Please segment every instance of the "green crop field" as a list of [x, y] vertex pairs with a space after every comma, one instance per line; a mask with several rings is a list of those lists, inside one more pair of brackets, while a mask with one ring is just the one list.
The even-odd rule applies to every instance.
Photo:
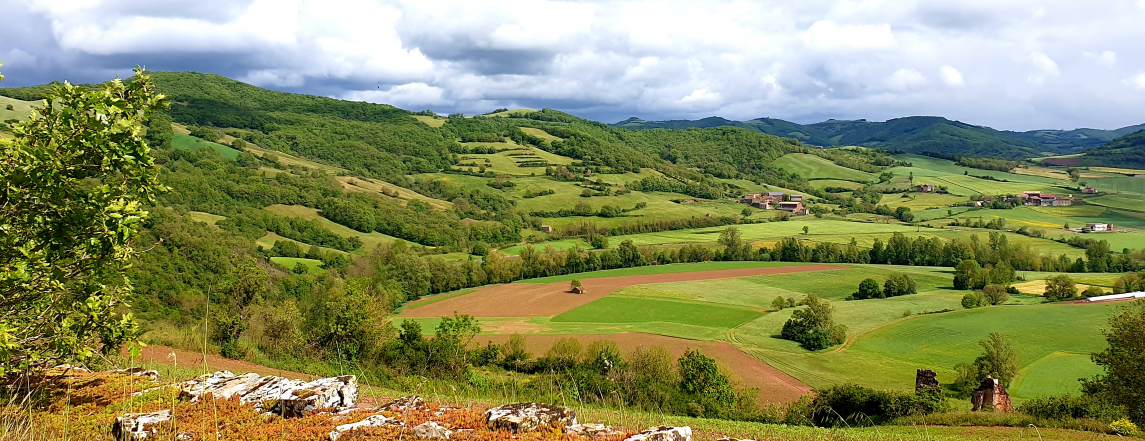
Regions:
[[552, 135], [540, 129], [528, 127], [520, 127], [520, 130], [525, 133], [545, 140], [546, 141], [550, 142], [563, 139]]
[[856, 182], [844, 180], [830, 179], [821, 179], [808, 182], [813, 188], [822, 189], [829, 187], [835, 187], [848, 188], [852, 190], [862, 188], [863, 184]]
[[429, 126], [434, 128], [441, 127], [445, 124], [445, 119], [440, 118], [427, 115], [415, 115], [412, 117]]
[[716, 305], [709, 303], [646, 298], [633, 298], [620, 295], [613, 295], [592, 302], [551, 318], [553, 322], [592, 323], [614, 324], [619, 323], [671, 323], [707, 327], [729, 329], [760, 317], [763, 313], [756, 309]]
[[873, 181], [873, 176], [868, 173], [840, 166], [828, 160], [816, 156], [799, 153], [791, 153], [781, 157], [774, 162], [774, 166], [799, 175], [807, 179], [830, 179], [860, 182]]
[[893, 208], [904, 206], [909, 208], [913, 211], [917, 211], [934, 208], [947, 208], [951, 205], [960, 205], [966, 203], [967, 197], [945, 194], [918, 192], [900, 194], [885, 194], [879, 202]]
[[522, 280], [514, 283], [549, 283], [567, 281], [574, 279], [586, 279], [604, 277], [662, 274], [672, 273], [753, 268], [761, 268], [806, 265], [802, 263], [779, 262], [732, 261], [722, 262], [684, 263], [615, 269], [568, 275], [554, 276]]
[[178, 149], [193, 150], [197, 150], [201, 148], [209, 148], [214, 150], [219, 153], [222, 157], [233, 160], [238, 157], [239, 151], [223, 145], [201, 139], [185, 134], [179, 132], [175, 132], [171, 141], [172, 147]]

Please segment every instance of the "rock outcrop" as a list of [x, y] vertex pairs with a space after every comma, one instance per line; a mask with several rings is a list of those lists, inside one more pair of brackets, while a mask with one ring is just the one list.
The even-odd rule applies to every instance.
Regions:
[[543, 427], [562, 427], [577, 425], [576, 412], [570, 408], [537, 403], [518, 403], [488, 409], [485, 413], [485, 422], [489, 428], [508, 430], [514, 433], [533, 431]]
[[588, 438], [603, 438], [619, 436], [624, 434], [624, 432], [618, 431], [608, 426], [601, 424], [577, 424], [565, 427], [565, 433], [571, 435]]
[[274, 376], [261, 377], [257, 374], [252, 373], [236, 375], [228, 371], [220, 371], [179, 384], [180, 396], [195, 401], [207, 394], [226, 399], [238, 396], [242, 404], [252, 404], [259, 410], [265, 413], [280, 415], [288, 418], [303, 416], [320, 409], [339, 409], [353, 406], [358, 396], [358, 386], [355, 376], [329, 377], [307, 382]]
[[415, 437], [422, 439], [449, 439], [452, 432], [436, 422], [432, 421], [428, 421], [414, 427], [412, 431]]
[[157, 433], [157, 427], [161, 424], [171, 420], [172, 414], [170, 410], [163, 410], [161, 411], [146, 413], [129, 413], [119, 417], [115, 421], [112, 428], [112, 433], [116, 440], [144, 440]]
[[393, 425], [402, 425], [396, 419], [377, 414], [368, 417], [359, 422], [341, 425], [337, 426], [329, 435], [331, 441], [335, 441], [345, 434], [362, 428], [373, 427], [379, 427]]
[[395, 399], [377, 408], [382, 411], [404, 412], [411, 410], [423, 410], [428, 408], [427, 404], [422, 398], [415, 396], [408, 396]]
[[649, 428], [624, 440], [627, 441], [692, 441], [692, 431], [690, 427], [686, 426], [677, 427], [667, 426]]
[[972, 398], [973, 411], [987, 411], [1012, 412], [1013, 408], [1008, 394], [998, 380], [988, 376], [973, 393]]

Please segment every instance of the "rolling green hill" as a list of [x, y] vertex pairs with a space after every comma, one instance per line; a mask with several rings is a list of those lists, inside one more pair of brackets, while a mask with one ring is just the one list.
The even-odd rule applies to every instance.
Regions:
[[1126, 168], [1145, 168], [1145, 129], [1119, 137], [1099, 147], [1090, 150], [1080, 158], [1080, 165], [1102, 166]]
[[742, 122], [713, 117], [695, 120], [647, 121], [634, 117], [612, 125], [632, 129], [650, 129], [654, 128], [677, 129], [728, 126], [746, 128], [778, 136], [795, 139], [807, 144], [823, 146], [857, 145], [913, 153], [935, 152], [951, 155], [970, 155], [1014, 159], [1036, 156], [1040, 153], [1076, 153], [1144, 128], [1145, 124], [1113, 130], [1086, 129], [1064, 130], [1037, 130], [1024, 132], [1000, 131], [986, 127], [970, 125], [940, 117], [913, 116], [893, 119], [883, 122], [874, 122], [863, 120], [832, 120], [804, 125], [773, 118], [760, 118]]

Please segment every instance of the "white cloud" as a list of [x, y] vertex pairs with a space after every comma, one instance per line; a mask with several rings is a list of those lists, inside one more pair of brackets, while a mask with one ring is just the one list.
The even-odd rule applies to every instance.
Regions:
[[951, 87], [963, 87], [965, 84], [963, 77], [960, 71], [953, 67], [948, 65], [940, 66], [939, 72], [944, 84]]
[[1084, 52], [1083, 54], [1086, 58], [1095, 60], [1100, 64], [1110, 69], [1114, 68], [1117, 61], [1117, 57], [1115, 52], [1109, 50], [1105, 50], [1099, 54], [1095, 54], [1091, 52]]
[[157, 70], [192, 70], [217, 73], [262, 86], [446, 112], [483, 112], [499, 107], [551, 107], [610, 122], [634, 115], [649, 119], [692, 118], [716, 115], [738, 120], [767, 116], [811, 123], [829, 118], [877, 120], [916, 114], [940, 115], [1004, 129], [1089, 126], [1108, 127], [1145, 122], [1145, 94], [1124, 92], [1142, 87], [1140, 60], [1145, 58], [1139, 23], [1145, 0], [1132, 0], [1119, 6], [1059, 0], [1025, 3], [989, 1], [898, 2], [885, 0], [824, 0], [805, 2], [726, 0], [611, 0], [593, 3], [573, 0], [335, 0], [197, 0], [0, 0], [5, 14], [18, 17], [0, 26], [0, 58], [5, 62], [6, 85], [28, 85], [58, 79], [87, 82], [128, 74], [136, 63]]
[[352, 91], [345, 93], [341, 98], [354, 101], [362, 101], [400, 106], [437, 106], [453, 104], [453, 100], [447, 99], [444, 90], [424, 83], [410, 83], [395, 86], [387, 90], [374, 90]]
[[876, 49], [889, 48], [895, 45], [894, 35], [889, 24], [877, 25], [839, 25], [829, 20], [820, 20], [812, 24], [802, 36], [808, 46], [823, 49]]
[[927, 81], [924, 75], [916, 70], [905, 68], [900, 68], [887, 78], [885, 82], [889, 88], [900, 91], [905, 91], [918, 88], [924, 85]]
[[1141, 91], [1145, 91], [1145, 72], [1141, 72], [1122, 81], [1126, 84], [1129, 85], [1137, 90]]

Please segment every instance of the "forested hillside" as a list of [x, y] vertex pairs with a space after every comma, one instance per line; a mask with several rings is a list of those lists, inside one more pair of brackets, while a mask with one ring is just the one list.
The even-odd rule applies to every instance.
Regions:
[[892, 119], [884, 122], [874, 122], [863, 120], [832, 120], [804, 125], [773, 118], [760, 118], [742, 122], [713, 117], [695, 120], [647, 121], [633, 117], [612, 126], [634, 129], [714, 127], [727, 126], [746, 128], [778, 136], [796, 139], [808, 144], [823, 146], [854, 145], [880, 148], [911, 153], [937, 153], [945, 155], [970, 155], [1011, 159], [1020, 159], [1047, 153], [1076, 153], [1140, 129], [1145, 125], [1132, 126], [1114, 130], [1085, 129], [1063, 130], [1038, 130], [1023, 132], [1001, 131], [937, 117], [916, 116]]
[[1127, 168], [1145, 168], [1145, 129], [1118, 138], [1106, 144], [1088, 151], [1080, 160], [1082, 165], [1088, 165]]

